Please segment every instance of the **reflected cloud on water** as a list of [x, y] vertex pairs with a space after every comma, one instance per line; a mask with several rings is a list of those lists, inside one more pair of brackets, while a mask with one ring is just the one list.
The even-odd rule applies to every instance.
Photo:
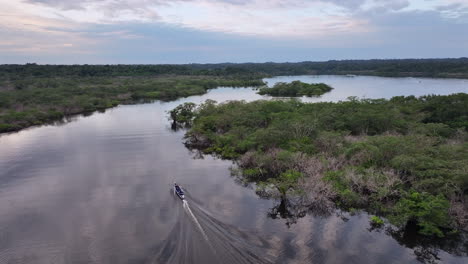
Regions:
[[[190, 207], [215, 247], [217, 255], [230, 254], [226, 259], [244, 258], [254, 263], [260, 258], [266, 262], [281, 263], [338, 263], [369, 262], [406, 263], [417, 262], [417, 256], [412, 252], [419, 245], [407, 243], [403, 236], [378, 231], [368, 232], [368, 217], [365, 213], [349, 217], [347, 222], [334, 211], [327, 215], [320, 206], [298, 200], [259, 199], [252, 186], [232, 177], [229, 169], [234, 163], [187, 150], [183, 144], [184, 130], [171, 131], [166, 112], [181, 103], [192, 101], [198, 104], [210, 98], [218, 101], [267, 99], [248, 89], [222, 88], [210, 91], [205, 95], [185, 98], [172, 102], [155, 102], [151, 104], [121, 106], [86, 117], [78, 116], [69, 118], [59, 124], [32, 128], [0, 136], [0, 263], [158, 263], [191, 259], [195, 264], [211, 258], [202, 256], [207, 250], [202, 237], [177, 199], [170, 193], [174, 179], [187, 189]], [[343, 91], [346, 87], [364, 85], [370, 87], [376, 79], [360, 77], [346, 79], [346, 83], [339, 77], [317, 77], [312, 81], [334, 81], [337, 85], [332, 93]], [[434, 245], [441, 260], [454, 263], [466, 261], [464, 249], [448, 245]], [[279, 77], [270, 80], [285, 81]], [[393, 90], [390, 86], [381, 89]]]

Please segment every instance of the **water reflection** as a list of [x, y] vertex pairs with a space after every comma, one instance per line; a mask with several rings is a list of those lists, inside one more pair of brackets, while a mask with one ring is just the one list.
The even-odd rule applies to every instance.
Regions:
[[407, 96], [411, 95], [418, 96], [432, 94], [444, 95], [461, 92], [468, 92], [468, 84], [466, 80], [456, 79], [413, 78], [412, 77], [400, 78], [375, 77], [371, 76], [358, 76], [351, 78], [345, 76], [327, 75], [320, 75], [318, 76], [282, 76], [266, 79], [268, 85], [272, 85], [277, 82], [290, 82], [296, 80], [300, 80], [307, 83], [318, 83], [322, 82], [331, 86], [335, 89], [318, 98], [304, 98], [302, 99], [310, 102], [327, 101], [339, 101], [345, 100], [351, 96], [356, 96], [359, 98], [369, 98], [373, 99], [380, 98], [384, 98], [388, 99], [394, 96]]
[[417, 259], [424, 263], [435, 263], [441, 260], [440, 255], [442, 251], [461, 257], [468, 257], [468, 234], [464, 233], [454, 234], [446, 238], [429, 238], [421, 235], [417, 232], [418, 228], [414, 222], [409, 222], [407, 227], [403, 230], [396, 230], [389, 228], [386, 232], [404, 246], [413, 249]]
[[[149, 104], [120, 106], [87, 117], [76, 116], [59, 125], [42, 126], [0, 136], [0, 263], [157, 263], [185, 261], [196, 263], [213, 263], [219, 255], [228, 259], [242, 259], [255, 263], [260, 259], [266, 262], [283, 263], [355, 263], [369, 262], [404, 263], [418, 262], [410, 245], [398, 242], [398, 238], [381, 232], [369, 232], [367, 215], [351, 216], [347, 222], [335, 214], [321, 217], [315, 216], [309, 206], [305, 215], [294, 201], [259, 199], [253, 190], [237, 184], [230, 175], [231, 162], [191, 153], [183, 144], [183, 130], [173, 131], [167, 119], [167, 111], [184, 102], [200, 103], [209, 98], [218, 101], [268, 99], [249, 89], [219, 88], [201, 96], [195, 96], [171, 102], [156, 102]], [[189, 206], [216, 250], [214, 255], [182, 205], [170, 192], [174, 179], [187, 189]], [[348, 85], [375, 87], [394, 91], [395, 82], [386, 88], [379, 78], [349, 78], [342, 82], [340, 77], [323, 77], [335, 82], [335, 91], [345, 97]], [[448, 247], [439, 247], [438, 257], [445, 262], [461, 263], [468, 260]], [[457, 81], [448, 81], [444, 91], [466, 91], [466, 86], [459, 86]], [[295, 223], [286, 228], [283, 223], [293, 218]], [[280, 221], [267, 217], [268, 213], [284, 220]], [[405, 83], [412, 80], [398, 79]]]
[[[276, 256], [268, 254], [275, 251], [269, 251], [273, 246], [270, 242], [257, 233], [243, 231], [218, 219], [205, 210], [193, 200], [189, 201], [176, 201], [180, 203], [178, 220], [163, 243], [155, 249], [156, 254], [148, 259], [147, 263], [273, 263]], [[190, 234], [194, 232], [198, 234]]]
[[276, 201], [276, 205], [270, 209], [267, 215], [273, 219], [282, 218], [286, 220], [286, 224], [289, 228], [293, 224], [297, 223], [297, 219], [300, 218], [305, 217], [307, 213], [308, 206], [297, 201], [283, 197]]

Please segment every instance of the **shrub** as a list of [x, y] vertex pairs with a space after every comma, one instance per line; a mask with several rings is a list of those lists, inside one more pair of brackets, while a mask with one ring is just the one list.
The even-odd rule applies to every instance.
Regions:
[[380, 217], [376, 216], [372, 216], [370, 219], [371, 225], [375, 227], [379, 227], [383, 225], [384, 223], [384, 222]]
[[427, 193], [411, 192], [399, 200], [393, 210], [393, 214], [390, 219], [395, 225], [402, 226], [411, 221], [415, 221], [420, 228], [419, 233], [426, 235], [434, 235], [442, 238], [444, 234], [441, 228], [445, 228], [449, 227], [450, 220], [448, 215], [449, 203], [447, 199], [441, 195], [435, 196]]
[[169, 110], [170, 118], [173, 122], [185, 125], [190, 125], [194, 117], [194, 109], [196, 108], [196, 104], [189, 102], [178, 106], [170, 111]]

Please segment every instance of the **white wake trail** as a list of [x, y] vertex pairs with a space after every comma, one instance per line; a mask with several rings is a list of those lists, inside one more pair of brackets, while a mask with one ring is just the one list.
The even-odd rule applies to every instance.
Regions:
[[185, 200], [183, 200], [183, 206], [186, 211], [191, 217], [194, 222], [197, 226], [201, 232], [204, 238], [210, 246], [211, 248], [211, 244], [204, 230], [200, 224], [198, 220], [193, 213], [190, 208], [187, 201]]

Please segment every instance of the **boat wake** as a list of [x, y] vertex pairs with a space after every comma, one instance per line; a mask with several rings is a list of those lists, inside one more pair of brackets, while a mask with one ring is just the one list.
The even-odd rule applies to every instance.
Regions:
[[189, 214], [196, 225], [198, 227], [206, 242], [211, 246], [210, 242], [208, 238], [208, 237], [200, 224], [198, 220], [193, 213], [189, 206], [187, 201], [185, 200], [183, 200], [183, 207], [188, 214]]
[[179, 205], [178, 219], [161, 245], [158, 246], [148, 263], [221, 263], [225, 264], [234, 263], [273, 263], [274, 257], [267, 254], [268, 250], [271, 246], [269, 242], [253, 232], [246, 232], [223, 222], [212, 215], [196, 202], [191, 200], [182, 200], [182, 210]]

